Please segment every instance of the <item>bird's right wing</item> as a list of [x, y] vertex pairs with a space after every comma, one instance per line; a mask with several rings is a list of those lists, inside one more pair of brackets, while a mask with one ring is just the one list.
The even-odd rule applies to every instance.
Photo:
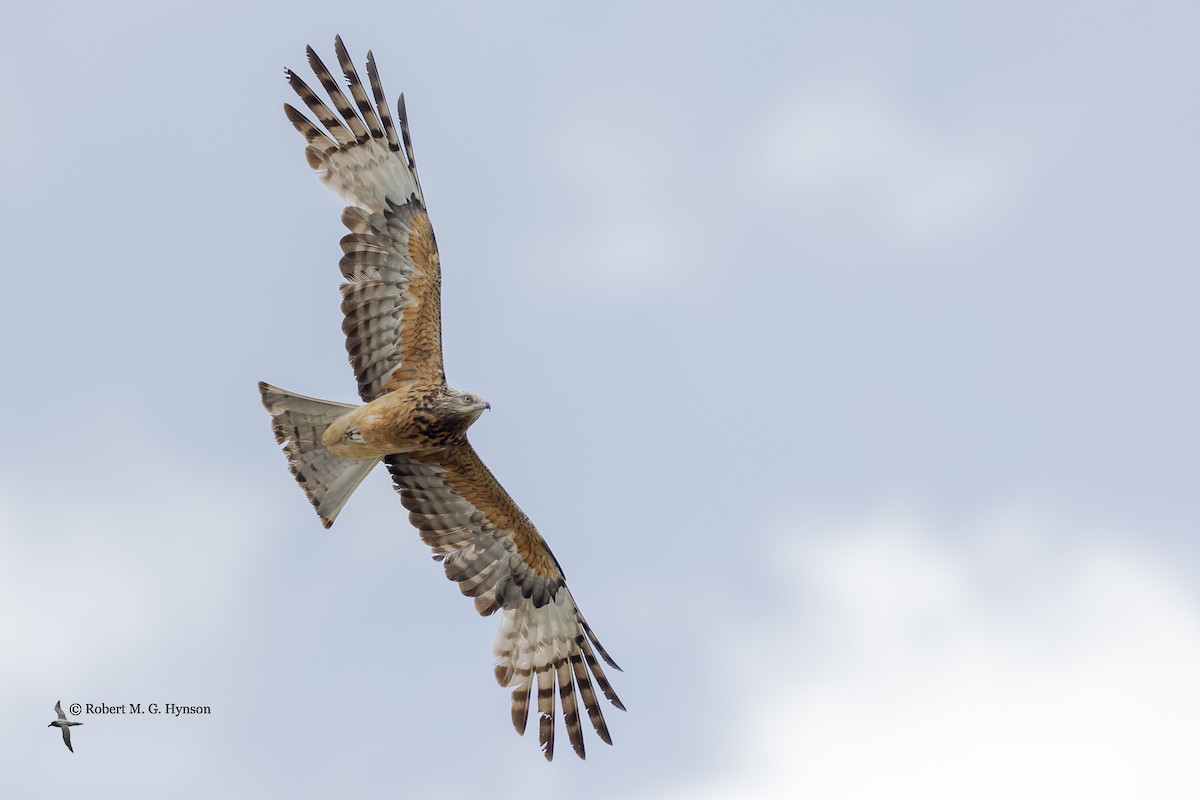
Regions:
[[585, 756], [577, 696], [600, 739], [612, 743], [592, 681], [616, 708], [625, 709], [603, 672], [599, 659], [618, 669], [580, 613], [558, 563], [538, 531], [480, 459], [471, 445], [464, 440], [460, 445], [433, 451], [388, 456], [384, 459], [414, 526], [444, 566], [447, 577], [457, 582], [461, 591], [474, 599], [477, 611], [485, 616], [502, 610], [500, 627], [495, 641], [496, 677], [501, 686], [512, 688], [512, 720], [517, 732], [524, 734], [535, 683], [540, 745], [547, 760], [553, 757], [556, 688], [569, 740], [578, 756]]
[[67, 718], [63, 711], [61, 707], [61, 700], [56, 702], [55, 709], [58, 719], [62, 720], [66, 720]]
[[429, 383], [445, 383], [442, 359], [440, 299], [440, 265], [435, 238], [424, 204], [416, 169], [403, 94], [398, 103], [399, 138], [380, 83], [372, 54], [367, 55], [367, 69], [373, 104], [339, 36], [334, 45], [354, 106], [312, 48], [307, 50], [309, 63], [341, 119], [291, 69], [286, 72], [289, 83], [324, 130], [290, 105], [284, 105], [287, 117], [307, 141], [306, 157], [323, 182], [350, 204], [341, 217], [349, 232], [340, 242], [344, 254], [339, 266], [346, 281], [342, 286], [343, 331], [363, 401], [370, 401], [414, 378]]

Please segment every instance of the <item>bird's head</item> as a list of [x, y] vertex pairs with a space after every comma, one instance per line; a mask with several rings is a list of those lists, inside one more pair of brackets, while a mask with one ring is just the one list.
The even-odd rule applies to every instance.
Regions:
[[442, 440], [450, 440], [464, 435], [466, 431], [490, 405], [480, 395], [459, 391], [449, 387], [442, 387], [438, 391], [423, 398], [417, 416], [418, 431], [435, 442]]
[[480, 395], [474, 393], [451, 390], [449, 400], [449, 411], [452, 415], [465, 419], [464, 428], [474, 423], [484, 411], [490, 409], [490, 404]]

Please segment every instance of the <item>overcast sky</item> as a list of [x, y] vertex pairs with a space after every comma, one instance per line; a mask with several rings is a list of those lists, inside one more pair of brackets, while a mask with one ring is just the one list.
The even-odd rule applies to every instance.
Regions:
[[[3, 10], [2, 225], [5, 458], [0, 463], [0, 781], [5, 796], [307, 798], [350, 796], [725, 798], [1196, 797], [1200, 738], [1200, 373], [1197, 366], [1200, 13], [1189, 3], [650, 3], [562, 4], [28, 3]], [[360, 65], [373, 48], [389, 96], [405, 91], [422, 182], [442, 255], [446, 368], [451, 384], [491, 400], [471, 441], [550, 542], [591, 625], [625, 671], [611, 677], [629, 711], [608, 713], [614, 748], [589, 737], [586, 763], [562, 746], [553, 765], [509, 725], [509, 696], [490, 676], [495, 619], [481, 619], [430, 559], [384, 473], [372, 476], [326, 533], [288, 474], [254, 385], [259, 380], [334, 401], [355, 399], [338, 313], [340, 201], [314, 178], [281, 107], [309, 42], [330, 62], [337, 32]], [[71, 755], [48, 724], [56, 702], [210, 705], [207, 716], [80, 715]]]

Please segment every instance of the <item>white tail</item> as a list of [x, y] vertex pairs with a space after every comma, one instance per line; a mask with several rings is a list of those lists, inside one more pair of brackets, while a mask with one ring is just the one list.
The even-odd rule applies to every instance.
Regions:
[[325, 401], [300, 395], [260, 382], [259, 388], [264, 406], [272, 416], [275, 436], [287, 455], [289, 468], [316, 511], [326, 528], [330, 527], [351, 495], [380, 459], [346, 459], [333, 454], [322, 444], [322, 436], [330, 424], [357, 406]]

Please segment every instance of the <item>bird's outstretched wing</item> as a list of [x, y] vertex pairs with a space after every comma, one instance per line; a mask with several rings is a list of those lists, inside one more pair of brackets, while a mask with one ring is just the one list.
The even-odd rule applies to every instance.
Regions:
[[440, 265], [434, 235], [424, 204], [416, 169], [403, 94], [397, 107], [400, 136], [388, 108], [371, 52], [367, 56], [369, 96], [339, 36], [334, 45], [354, 105], [311, 47], [307, 48], [309, 63], [341, 119], [290, 69], [286, 79], [322, 127], [288, 104], [284, 114], [307, 140], [306, 158], [324, 182], [349, 204], [341, 218], [350, 232], [340, 241], [344, 255], [339, 265], [346, 280], [341, 289], [347, 347], [363, 401], [370, 401], [414, 378], [430, 383], [445, 383], [442, 358], [440, 304]]
[[69, 727], [63, 726], [61, 729], [64, 742], [70, 751], [73, 752], [73, 748], [70, 737], [70, 731]]
[[540, 744], [547, 759], [553, 758], [556, 685], [570, 742], [580, 758], [585, 755], [577, 697], [581, 700], [593, 727], [603, 742], [612, 743], [592, 681], [617, 708], [625, 709], [607, 679], [596, 655], [618, 670], [584, 619], [565, 583], [562, 569], [537, 530], [466, 441], [443, 450], [389, 456], [384, 459], [415, 527], [464, 594], [474, 598], [476, 609], [485, 616], [502, 610], [502, 619], [495, 643], [495, 675], [501, 686], [512, 687], [512, 721], [519, 734], [525, 731], [531, 695], [535, 682]]
[[61, 707], [61, 700], [56, 702], [55, 709], [58, 719], [62, 720], [66, 720], [67, 718], [63, 711]]

